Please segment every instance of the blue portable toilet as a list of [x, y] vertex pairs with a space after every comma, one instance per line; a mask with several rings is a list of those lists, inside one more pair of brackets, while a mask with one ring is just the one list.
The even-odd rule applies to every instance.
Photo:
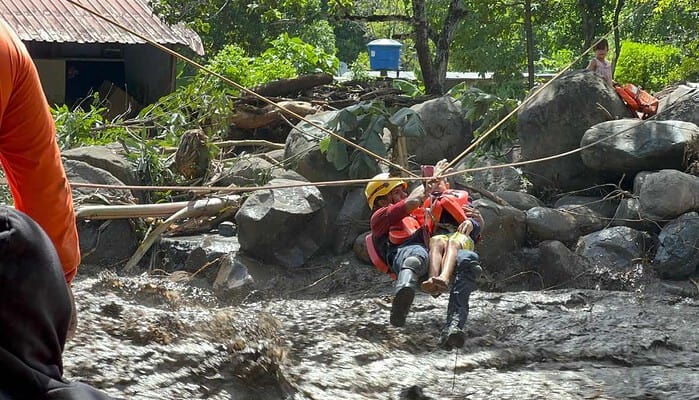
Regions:
[[400, 42], [390, 39], [378, 39], [370, 42], [367, 45], [369, 53], [370, 66], [372, 70], [399, 70], [400, 62], [400, 53], [402, 45]]

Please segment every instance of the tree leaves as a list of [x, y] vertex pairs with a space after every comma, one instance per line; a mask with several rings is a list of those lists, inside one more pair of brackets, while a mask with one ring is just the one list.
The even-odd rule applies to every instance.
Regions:
[[[327, 123], [327, 126], [337, 134], [383, 158], [387, 156], [388, 150], [382, 139], [384, 129], [389, 126], [401, 132], [402, 135], [416, 137], [425, 135], [425, 129], [417, 113], [411, 109], [403, 108], [391, 115], [382, 103], [363, 102], [339, 111], [337, 115]], [[325, 153], [327, 160], [333, 164], [338, 171], [347, 170], [349, 177], [353, 179], [369, 178], [380, 172], [377, 160], [359, 149], [350, 146], [334, 137], [329, 137], [322, 140], [320, 146], [321, 152]]]

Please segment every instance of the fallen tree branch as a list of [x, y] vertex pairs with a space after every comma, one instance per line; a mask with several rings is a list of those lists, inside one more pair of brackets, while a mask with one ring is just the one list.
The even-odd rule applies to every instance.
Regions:
[[268, 147], [274, 149], [284, 149], [285, 144], [281, 143], [276, 143], [265, 140], [248, 139], [250, 140], [231, 140], [216, 142], [211, 143], [219, 147], [230, 147], [234, 146], [238, 147], [249, 146], [261, 146]]
[[121, 205], [102, 205], [82, 206], [76, 209], [76, 219], [82, 219], [99, 220], [137, 218], [148, 217], [168, 217], [187, 206], [191, 201], [157, 204]]
[[168, 229], [173, 222], [179, 219], [186, 218], [195, 217], [208, 214], [215, 214], [224, 208], [234, 206], [239, 207], [241, 196], [234, 195], [218, 198], [211, 198], [194, 201], [189, 203], [159, 225], [149, 233], [126, 264], [124, 268], [125, 272], [131, 272], [145, 254], [160, 236], [164, 232]]

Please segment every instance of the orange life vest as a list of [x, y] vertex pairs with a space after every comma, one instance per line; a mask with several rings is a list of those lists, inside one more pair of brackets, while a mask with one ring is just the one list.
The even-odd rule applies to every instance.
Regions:
[[640, 118], [645, 119], [656, 114], [659, 102], [658, 99], [633, 84], [628, 83], [622, 86], [616, 85], [614, 89], [626, 104], [631, 111], [638, 113]]
[[424, 203], [424, 208], [429, 210], [428, 216], [425, 220], [428, 233], [431, 235], [435, 232], [442, 215], [445, 210], [459, 224], [463, 222], [467, 219], [463, 206], [468, 205], [469, 201], [468, 192], [461, 190], [448, 190], [436, 196], [432, 196], [427, 198]]
[[394, 280], [396, 279], [396, 274], [392, 272], [386, 262], [383, 258], [378, 252], [376, 248], [373, 235], [370, 233], [365, 236], [365, 242], [368, 254], [371, 261], [374, 266], [381, 272], [386, 273]]
[[402, 219], [398, 225], [391, 226], [389, 229], [389, 240], [392, 244], [397, 245], [401, 244], [412, 237], [420, 229], [424, 222], [424, 208], [416, 208], [407, 216]]

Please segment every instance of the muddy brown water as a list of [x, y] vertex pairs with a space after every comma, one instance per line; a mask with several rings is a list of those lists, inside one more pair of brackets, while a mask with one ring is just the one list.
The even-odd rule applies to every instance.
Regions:
[[660, 289], [631, 292], [588, 290], [529, 291], [496, 293], [479, 291], [472, 296], [466, 344], [462, 350], [446, 352], [435, 344], [448, 299], [418, 294], [405, 328], [389, 326], [391, 281], [349, 257], [325, 259], [297, 271], [274, 271], [273, 278], [225, 298], [218, 297], [199, 282], [155, 273], [126, 276], [93, 268], [82, 269], [74, 285], [80, 320], [76, 338], [65, 347], [64, 360], [67, 379], [85, 381], [119, 399], [686, 399], [699, 399], [699, 303], [696, 292], [678, 290], [674, 283], [661, 283]]

